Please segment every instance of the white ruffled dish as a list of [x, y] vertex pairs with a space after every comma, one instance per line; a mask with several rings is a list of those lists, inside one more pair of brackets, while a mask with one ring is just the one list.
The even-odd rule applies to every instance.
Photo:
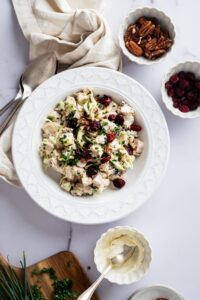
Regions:
[[172, 112], [175, 115], [182, 118], [188, 118], [188, 119], [200, 117], [200, 106], [195, 110], [194, 111], [190, 111], [186, 113], [181, 112], [179, 109], [173, 107], [173, 103], [172, 98], [168, 96], [165, 86], [165, 84], [173, 74], [175, 74], [181, 71], [189, 72], [193, 72], [199, 80], [200, 78], [200, 62], [196, 61], [186, 61], [188, 62], [183, 62], [178, 64], [171, 68], [168, 72], [164, 77], [162, 81], [161, 91], [162, 95], [162, 99], [168, 110]]
[[[167, 167], [170, 149], [169, 133], [165, 119], [157, 103], [148, 91], [136, 81], [121, 73], [104, 68], [88, 67], [74, 69], [65, 71], [54, 76], [45, 82], [33, 92], [29, 99], [27, 99], [19, 113], [15, 124], [12, 147], [12, 152], [15, 166], [19, 177], [22, 184], [33, 200], [41, 207], [48, 212], [62, 219], [72, 222], [84, 224], [97, 224], [109, 222], [122, 218], [134, 211], [147, 201], [162, 179]], [[132, 170], [128, 171], [126, 177], [126, 183], [125, 187], [119, 190], [109, 188], [102, 193], [93, 196], [77, 197], [71, 195], [61, 189], [58, 183], [60, 179], [53, 174], [49, 174], [43, 170], [41, 160], [38, 153], [42, 138], [41, 131], [45, 118], [58, 102], [67, 96], [84, 88], [89, 87], [102, 94], [108, 94], [113, 97], [116, 101], [124, 101], [135, 109], [136, 113], [136, 120], [143, 128], [140, 135], [145, 144], [143, 153], [136, 161]]]
[[[163, 12], [155, 8], [147, 7], [143, 7], [145, 8], [139, 8], [135, 10], [130, 12], [125, 18], [121, 24], [119, 32], [119, 40], [120, 46], [124, 55], [130, 59], [130, 60], [139, 64], [147, 65], [151, 65], [155, 63], [157, 63], [165, 59], [171, 52], [173, 48], [174, 48], [176, 35], [175, 28], [170, 18]], [[150, 17], [154, 17], [157, 18], [162, 26], [169, 31], [170, 36], [173, 41], [173, 44], [171, 48], [161, 57], [155, 60], [149, 60], [143, 57], [138, 57], [129, 52], [125, 45], [124, 39], [124, 35], [129, 25], [134, 23], [142, 16]]]
[[143, 288], [135, 292], [129, 299], [130, 300], [144, 300], [151, 299], [153, 300], [158, 298], [162, 298], [172, 300], [184, 300], [184, 298], [178, 294], [175, 290], [169, 287], [162, 285], [155, 285], [157, 286], [152, 286], [145, 288]]
[[109, 262], [108, 257], [110, 253], [110, 249], [109, 247], [112, 241], [120, 236], [125, 235], [129, 236], [131, 238], [136, 239], [142, 248], [143, 254], [143, 258], [137, 268], [134, 268], [134, 265], [131, 265], [129, 261], [125, 263], [125, 264], [118, 268], [114, 268], [107, 274], [105, 278], [114, 283], [121, 284], [129, 284], [140, 280], [145, 274], [148, 270], [150, 265], [151, 259], [151, 249], [148, 242], [142, 234], [134, 229], [130, 227], [126, 226], [118, 226], [110, 229], [100, 237], [96, 244], [96, 247], [94, 251], [94, 259], [97, 269], [101, 273], [105, 270]]

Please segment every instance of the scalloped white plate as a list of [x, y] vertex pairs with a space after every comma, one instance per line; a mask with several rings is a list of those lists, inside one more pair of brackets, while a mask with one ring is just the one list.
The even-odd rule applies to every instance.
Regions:
[[[103, 68], [85, 67], [76, 69], [65, 71], [49, 79], [36, 89], [28, 100], [24, 104], [17, 118], [14, 129], [12, 151], [15, 166], [21, 182], [25, 189], [31, 197], [37, 204], [48, 212], [62, 219], [73, 222], [85, 224], [96, 224], [114, 221], [123, 217], [134, 211], [140, 206], [146, 202], [160, 182], [165, 172], [168, 163], [170, 143], [167, 125], [163, 115], [157, 103], [148, 91], [137, 82], [129, 77], [121, 73]], [[61, 99], [84, 87], [89, 87], [93, 88], [100, 93], [108, 93], [118, 101], [124, 100], [136, 109], [137, 121], [143, 126], [143, 130], [140, 136], [145, 143], [145, 147], [143, 153], [136, 161], [133, 170], [127, 172], [126, 186], [120, 190], [107, 189], [106, 191], [99, 195], [91, 197], [74, 197], [60, 189], [56, 177], [43, 171], [38, 151], [41, 140], [41, 128], [45, 118], [48, 113]]]

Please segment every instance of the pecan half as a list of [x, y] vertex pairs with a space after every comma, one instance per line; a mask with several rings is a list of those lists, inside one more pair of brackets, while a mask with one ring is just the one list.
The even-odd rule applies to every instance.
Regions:
[[164, 40], [158, 43], [155, 49], [157, 50], [160, 49], [166, 49], [166, 50], [170, 48], [172, 45], [172, 41], [169, 39], [165, 39], [167, 40]]
[[130, 52], [134, 54], [136, 56], [142, 56], [143, 52], [142, 48], [138, 45], [137, 44], [137, 43], [133, 41], [129, 41], [131, 42], [126, 43], [126, 45]]
[[157, 40], [158, 39], [154, 38], [152, 39], [145, 44], [145, 47], [146, 49], [151, 51], [156, 49], [157, 45]]
[[151, 59], [155, 59], [161, 56], [166, 53], [166, 50], [162, 49], [158, 49], [160, 50], [156, 50], [151, 53]]
[[142, 25], [139, 31], [139, 35], [143, 38], [150, 34], [154, 31], [155, 27], [154, 23], [153, 25], [151, 21], [148, 21], [146, 24]]

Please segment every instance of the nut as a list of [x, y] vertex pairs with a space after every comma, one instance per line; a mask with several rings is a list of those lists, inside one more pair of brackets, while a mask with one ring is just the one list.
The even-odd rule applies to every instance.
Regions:
[[154, 60], [163, 55], [170, 49], [173, 43], [171, 39], [168, 31], [162, 29], [157, 19], [155, 18], [147, 18], [144, 16], [138, 19], [135, 24], [129, 25], [125, 34], [124, 37], [125, 44], [127, 48], [133, 55], [138, 56], [143, 56], [148, 59]]
[[126, 45], [130, 52], [134, 54], [134, 55], [140, 57], [138, 56], [142, 56], [143, 52], [142, 48], [135, 42], [133, 41], [129, 41], [131, 42], [126, 43]]
[[154, 31], [155, 27], [154, 23], [153, 25], [151, 21], [148, 21], [146, 24], [142, 25], [142, 26], [139, 31], [139, 35], [143, 38], [149, 35]]
[[157, 45], [157, 43], [158, 43], [156, 38], [154, 38], [152, 39], [145, 44], [145, 47], [146, 49], [151, 51], [156, 49]]
[[166, 53], [166, 50], [162, 49], [158, 49], [160, 50], [156, 50], [151, 53], [151, 59], [155, 59], [161, 56]]

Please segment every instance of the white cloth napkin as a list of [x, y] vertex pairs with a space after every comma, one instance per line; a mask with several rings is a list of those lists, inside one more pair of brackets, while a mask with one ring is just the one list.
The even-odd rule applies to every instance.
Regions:
[[[105, 67], [117, 70], [121, 69], [121, 61], [120, 52], [111, 36], [109, 28], [106, 22], [100, 14], [105, 4], [104, 0], [12, 0], [19, 22], [25, 36], [30, 43], [30, 59], [33, 59], [47, 52], [54, 51], [59, 62], [65, 65], [66, 69], [84, 66], [98, 66]], [[0, 177], [9, 183], [17, 186], [21, 185], [15, 171], [11, 157], [11, 143], [13, 123], [4, 133], [0, 138]]]

